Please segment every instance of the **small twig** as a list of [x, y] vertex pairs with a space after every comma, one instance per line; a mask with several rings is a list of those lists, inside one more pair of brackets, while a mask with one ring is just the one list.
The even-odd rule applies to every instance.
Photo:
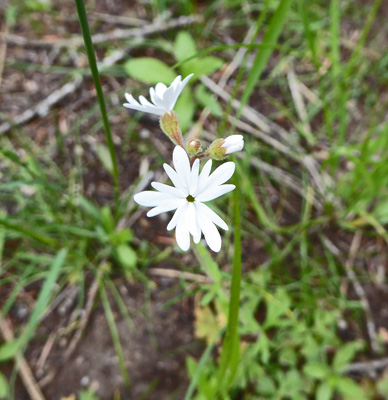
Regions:
[[[166, 22], [162, 21], [155, 21], [148, 25], [138, 28], [122, 29], [118, 29], [105, 33], [96, 34], [91, 37], [94, 44], [100, 44], [116, 40], [122, 40], [132, 38], [142, 38], [156, 33], [160, 33], [169, 30], [201, 22], [203, 17], [199, 15], [192, 15], [190, 16], [183, 16]], [[83, 46], [84, 41], [82, 36], [76, 36], [69, 39], [30, 40], [20, 36], [14, 35], [8, 35], [0, 34], [0, 38], [2, 37], [6, 39], [8, 44], [30, 47], [46, 48], [54, 46], [59, 47], [68, 47], [73, 48]]]
[[4, 68], [6, 56], [7, 46], [7, 42], [5, 38], [7, 37], [8, 33], [8, 25], [6, 21], [5, 21], [2, 28], [2, 32], [3, 37], [0, 37], [0, 88], [1, 90], [2, 79]]
[[311, 128], [308, 119], [308, 117], [304, 102], [299, 87], [299, 82], [294, 71], [290, 69], [287, 75], [289, 85], [292, 97], [295, 105], [296, 111], [302, 123], [304, 130], [309, 134], [311, 134]]
[[[47, 115], [52, 107], [68, 96], [76, 91], [81, 85], [83, 81], [83, 76], [78, 76], [72, 81], [67, 83], [53, 92], [46, 98], [40, 102], [34, 107], [25, 111], [14, 118], [12, 123], [6, 122], [0, 125], [0, 135], [7, 133], [13, 126], [19, 126], [24, 124], [37, 117], [42, 117]], [[99, 64], [99, 68], [103, 69], [116, 63], [125, 57], [125, 52], [120, 51], [116, 51], [107, 57]]]
[[[15, 361], [18, 366], [18, 371], [20, 375], [22, 381], [31, 399], [32, 400], [46, 400], [42, 393], [38, 384], [35, 379], [31, 370], [25, 358], [23, 357], [18, 357], [16, 354]], [[6, 342], [10, 342], [14, 339], [14, 335], [11, 328], [5, 319], [0, 319], [0, 330], [1, 334]]]
[[355, 234], [352, 241], [348, 257], [345, 263], [345, 267], [346, 273], [349, 279], [352, 283], [355, 291], [360, 300], [365, 313], [368, 336], [369, 336], [371, 347], [373, 352], [377, 353], [379, 349], [377, 337], [377, 332], [375, 323], [373, 317], [372, 311], [369, 303], [364, 289], [358, 280], [353, 268], [357, 253], [358, 250], [361, 243], [362, 233], [359, 229]]
[[370, 375], [374, 378], [376, 377], [376, 371], [384, 369], [388, 367], [388, 358], [382, 358], [384, 359], [361, 362], [356, 362], [348, 365], [346, 371], [348, 373], [362, 373]]
[[182, 278], [188, 281], [198, 282], [200, 283], [209, 284], [213, 283], [213, 281], [207, 277], [203, 275], [187, 272], [168, 269], [160, 268], [150, 268], [146, 271], [152, 275], [161, 276], [171, 278]]
[[147, 21], [137, 18], [133, 18], [126, 16], [108, 14], [95, 12], [90, 14], [92, 15], [90, 16], [95, 16], [98, 20], [115, 25], [134, 26], [143, 26], [147, 24]]
[[86, 304], [84, 312], [79, 323], [78, 329], [75, 333], [64, 355], [64, 359], [66, 360], [70, 358], [77, 346], [81, 338], [90, 316], [95, 299], [98, 291], [98, 287], [100, 282], [100, 277], [101, 273], [99, 268], [97, 275], [92, 284], [89, 290]]

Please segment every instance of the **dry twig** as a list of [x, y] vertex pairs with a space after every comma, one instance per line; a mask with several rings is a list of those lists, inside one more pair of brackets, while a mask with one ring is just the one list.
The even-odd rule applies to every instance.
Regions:
[[[198, 15], [192, 15], [190, 16], [184, 16], [167, 21], [155, 21], [150, 24], [138, 28], [120, 29], [115, 29], [106, 33], [95, 34], [91, 37], [94, 44], [100, 44], [117, 40], [122, 40], [132, 38], [143, 38], [150, 35], [193, 24], [202, 21], [202, 16]], [[15, 35], [7, 35], [1, 34], [0, 38], [5, 38], [8, 44], [30, 47], [45, 48], [54, 46], [59, 47], [75, 48], [83, 45], [84, 41], [83, 37], [78, 35], [69, 39], [61, 39], [31, 40]]]
[[[18, 366], [18, 371], [20, 375], [22, 381], [31, 399], [32, 400], [46, 400], [42, 393], [38, 384], [35, 379], [31, 370], [25, 358], [21, 357], [15, 356], [15, 361]], [[10, 342], [14, 339], [14, 335], [11, 328], [5, 319], [0, 319], [0, 330], [1, 334], [6, 342]]]
[[365, 313], [367, 329], [368, 334], [372, 350], [375, 353], [377, 353], [379, 349], [377, 337], [377, 332], [375, 323], [373, 317], [372, 311], [367, 297], [365, 291], [363, 287], [358, 280], [353, 268], [358, 250], [361, 243], [362, 233], [359, 229], [355, 234], [352, 241], [348, 257], [345, 263], [345, 267], [346, 273], [349, 279], [352, 283], [355, 291], [360, 300]]

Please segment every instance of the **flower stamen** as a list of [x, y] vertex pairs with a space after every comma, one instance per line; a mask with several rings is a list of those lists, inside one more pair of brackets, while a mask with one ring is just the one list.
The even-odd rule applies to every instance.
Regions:
[[189, 195], [186, 197], [186, 200], [189, 202], [193, 202], [191, 203], [195, 202], [195, 198], [193, 196]]

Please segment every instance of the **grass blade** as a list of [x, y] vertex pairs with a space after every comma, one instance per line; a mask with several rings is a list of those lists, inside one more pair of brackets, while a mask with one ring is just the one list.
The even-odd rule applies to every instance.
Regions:
[[256, 56], [252, 67], [249, 74], [241, 100], [241, 105], [236, 117], [237, 119], [240, 116], [243, 108], [247, 103], [263, 71], [267, 64], [276, 44], [289, 10], [291, 4], [291, 0], [281, 0], [279, 5], [269, 24], [268, 30], [264, 36], [263, 41], [264, 47], [261, 47]]
[[84, 1], [82, 0], [75, 0], [80, 23], [83, 35], [91, 72], [96, 89], [98, 101], [99, 103], [104, 126], [108, 146], [110, 155], [112, 161], [113, 169], [112, 173], [114, 182], [116, 205], [118, 201], [119, 191], [119, 174], [116, 155], [109, 122], [103, 93], [98, 69], [93, 45], [89, 27], [87, 17]]

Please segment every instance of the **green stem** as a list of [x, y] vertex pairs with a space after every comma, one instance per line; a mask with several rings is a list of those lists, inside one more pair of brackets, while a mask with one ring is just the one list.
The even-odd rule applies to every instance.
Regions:
[[118, 203], [119, 193], [119, 174], [116, 155], [108, 118], [105, 101], [103, 93], [98, 69], [95, 54], [88, 23], [84, 0], [75, 0], [80, 23], [82, 30], [91, 72], [96, 89], [105, 131], [108, 146], [113, 166], [113, 173], [116, 207]]
[[218, 385], [219, 391], [225, 394], [232, 383], [238, 368], [239, 356], [239, 338], [238, 327], [241, 281], [241, 227], [240, 204], [240, 196], [237, 184], [237, 177], [235, 177], [236, 188], [234, 192], [234, 253], [230, 300], [229, 305], [229, 311], [226, 335], [223, 344], [218, 379]]

